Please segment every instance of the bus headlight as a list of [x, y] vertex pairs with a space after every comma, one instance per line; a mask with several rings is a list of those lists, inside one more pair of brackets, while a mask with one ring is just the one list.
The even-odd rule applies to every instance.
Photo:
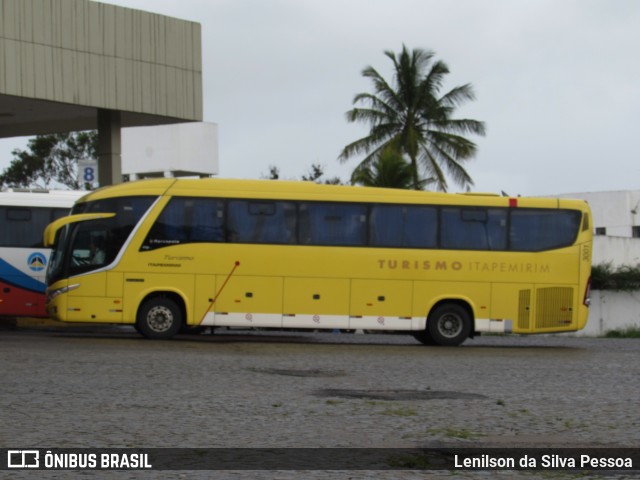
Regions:
[[53, 300], [60, 295], [76, 289], [81, 285], [79, 284], [72, 284], [74, 285], [70, 285], [63, 287], [47, 291], [47, 303], [49, 303]]

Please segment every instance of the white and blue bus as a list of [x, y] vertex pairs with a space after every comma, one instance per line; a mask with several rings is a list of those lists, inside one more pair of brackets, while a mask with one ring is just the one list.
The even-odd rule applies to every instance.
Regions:
[[68, 214], [75, 201], [87, 192], [74, 191], [24, 190], [14, 189], [0, 192], [0, 316], [9, 317], [46, 317], [45, 304], [45, 273], [51, 250], [43, 247], [43, 230], [52, 221]]

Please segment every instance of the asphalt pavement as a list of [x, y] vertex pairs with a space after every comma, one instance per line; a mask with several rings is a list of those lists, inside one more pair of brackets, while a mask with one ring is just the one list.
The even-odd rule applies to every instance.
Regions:
[[[60, 329], [37, 328], [0, 331], [1, 385], [0, 444], [8, 448], [116, 448], [138, 447], [241, 448], [444, 447], [640, 447], [640, 340], [551, 336], [482, 336], [451, 348], [424, 346], [404, 335], [229, 331], [208, 335], [187, 335], [168, 341], [149, 341], [123, 326]], [[218, 472], [214, 478], [302, 478], [294, 472]], [[212, 478], [205, 472], [145, 472], [146, 478]], [[366, 472], [313, 472], [304, 478], [371, 478]], [[456, 472], [456, 478], [514, 477], [506, 472]], [[427, 478], [423, 472], [377, 472], [375, 478]], [[141, 473], [93, 472], [86, 478], [139, 478]], [[36, 472], [51, 478], [68, 478], [68, 472]], [[517, 472], [524, 478], [538, 478], [536, 472]], [[18, 472], [8, 478], [34, 478]]]

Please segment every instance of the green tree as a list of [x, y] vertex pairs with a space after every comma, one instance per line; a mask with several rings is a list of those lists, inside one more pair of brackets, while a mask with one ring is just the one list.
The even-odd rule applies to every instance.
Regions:
[[370, 162], [360, 164], [353, 172], [351, 179], [351, 184], [372, 187], [394, 188], [401, 189], [424, 189], [426, 185], [434, 182], [434, 179], [419, 180], [416, 185], [414, 175], [414, 169], [396, 149], [390, 148], [386, 148], [381, 154]]
[[274, 180], [278, 180], [280, 176], [280, 172], [278, 167], [270, 164], [269, 169], [269, 174], [267, 175], [262, 174], [261, 177], [263, 179]]
[[0, 176], [0, 185], [7, 187], [26, 187], [45, 188], [62, 185], [72, 189], [82, 189], [84, 185], [78, 180], [78, 160], [97, 159], [97, 131], [84, 131], [59, 134], [40, 135], [29, 139], [26, 150], [16, 149], [11, 152], [14, 158], [9, 165]]
[[[307, 173], [301, 176], [301, 180], [324, 184], [341, 185], [342, 181], [339, 177], [323, 178], [325, 174], [323, 165], [317, 164], [312, 164]], [[270, 164], [268, 175], [262, 174], [260, 178], [271, 180], [279, 180], [281, 175], [279, 167]]]
[[345, 146], [339, 157], [343, 162], [358, 154], [366, 154], [359, 167], [365, 167], [379, 156], [385, 148], [390, 147], [407, 157], [413, 171], [413, 188], [419, 188], [421, 180], [420, 166], [425, 176], [435, 178], [435, 188], [447, 191], [447, 174], [457, 185], [467, 188], [474, 183], [462, 164], [476, 154], [476, 144], [464, 136], [470, 134], [485, 135], [485, 126], [483, 122], [470, 119], [453, 119], [456, 107], [475, 98], [471, 84], [459, 85], [441, 96], [440, 91], [449, 69], [445, 63], [434, 59], [434, 52], [418, 49], [408, 50], [404, 45], [399, 56], [387, 50], [384, 54], [392, 61], [394, 69], [393, 82], [389, 82], [370, 65], [364, 69], [361, 74], [373, 82], [374, 93], [359, 93], [354, 98], [353, 103], [360, 106], [346, 112], [348, 122], [362, 122], [370, 125], [370, 131], [368, 135]]
[[323, 165], [317, 164], [312, 164], [308, 173], [304, 175], [300, 178], [304, 181], [309, 181], [317, 183], [327, 184], [334, 185], [338, 185], [343, 184], [339, 177], [323, 178], [325, 174]]

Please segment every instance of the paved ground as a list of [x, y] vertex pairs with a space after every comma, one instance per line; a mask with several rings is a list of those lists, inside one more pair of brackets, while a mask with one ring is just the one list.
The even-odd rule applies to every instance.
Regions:
[[[149, 341], [126, 329], [89, 329], [0, 331], [0, 388], [0, 446], [15, 447], [394, 447], [487, 446], [560, 447], [640, 446], [640, 340], [555, 337], [481, 337], [456, 348], [424, 347], [409, 337], [390, 335], [300, 334], [230, 332], [211, 336], [184, 336], [172, 341]], [[303, 478], [293, 472], [217, 472], [214, 478]], [[306, 472], [304, 478], [370, 478], [373, 473]], [[143, 478], [212, 478], [205, 472], [155, 472]], [[434, 478], [433, 472], [377, 472], [375, 478]], [[455, 478], [512, 478], [514, 472], [464, 472]], [[88, 478], [137, 478], [141, 475], [96, 471]], [[69, 472], [37, 472], [41, 478], [68, 478]], [[546, 472], [539, 478], [566, 478], [566, 474]], [[519, 472], [523, 478], [538, 478], [537, 473]], [[9, 478], [33, 478], [34, 471], [29, 474]]]

